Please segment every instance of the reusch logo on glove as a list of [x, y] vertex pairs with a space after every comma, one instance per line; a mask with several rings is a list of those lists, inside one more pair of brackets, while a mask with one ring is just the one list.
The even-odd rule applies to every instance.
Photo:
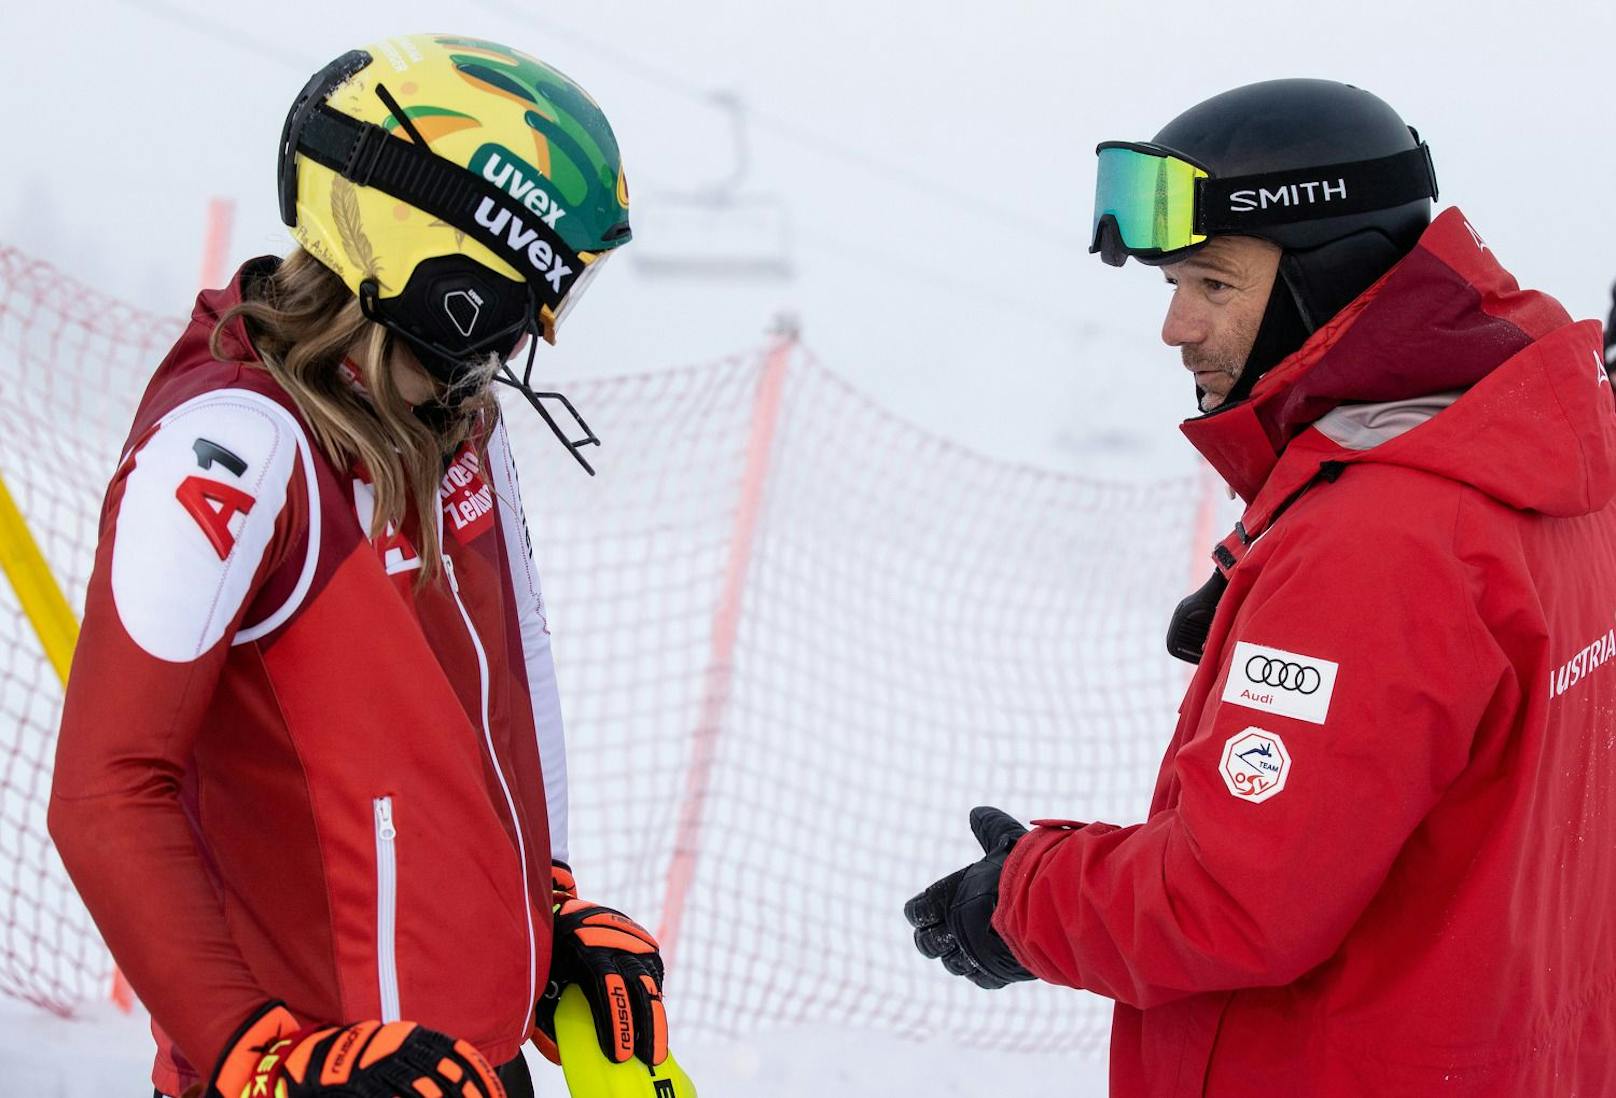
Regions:
[[626, 987], [620, 977], [613, 975], [607, 978], [607, 990], [613, 1006], [616, 1029], [616, 1043], [621, 1055], [618, 1059], [625, 1060], [634, 1053], [633, 1030]]

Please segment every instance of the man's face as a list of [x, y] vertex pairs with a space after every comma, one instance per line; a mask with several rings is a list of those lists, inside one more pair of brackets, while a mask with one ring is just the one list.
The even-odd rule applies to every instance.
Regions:
[[1277, 273], [1282, 249], [1270, 242], [1252, 237], [1218, 236], [1183, 261], [1161, 267], [1173, 293], [1161, 334], [1166, 345], [1180, 348], [1184, 365], [1194, 373], [1196, 384], [1205, 392], [1200, 409], [1207, 412], [1221, 405], [1236, 382], [1253, 347]]

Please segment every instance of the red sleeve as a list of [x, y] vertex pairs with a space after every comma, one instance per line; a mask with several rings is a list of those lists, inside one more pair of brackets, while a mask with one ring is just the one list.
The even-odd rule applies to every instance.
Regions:
[[1433, 527], [1440, 518], [1404, 514], [1326, 530], [1317, 525], [1287, 531], [1239, 610], [1222, 653], [1223, 665], [1196, 727], [1172, 762], [1180, 793], [1177, 803], [1140, 826], [1039, 827], [1016, 845], [1002, 880], [995, 925], [1027, 968], [1043, 980], [1091, 990], [1141, 1009], [1198, 992], [1288, 984], [1332, 955], [1380, 887], [1401, 847], [1464, 766], [1484, 711], [1509, 674], [1507, 661], [1480, 621], [1459, 562]]
[[186, 403], [165, 417], [123, 462], [108, 490], [82, 627], [66, 692], [49, 815], [49, 829], [72, 878], [123, 972], [160, 1027], [200, 1071], [209, 1071], [238, 1024], [272, 995], [254, 981], [227, 929], [223, 911], [180, 799], [180, 790], [218, 678], [256, 590], [298, 542], [306, 526], [306, 454], [298, 426], [284, 410], [258, 394], [226, 389]]

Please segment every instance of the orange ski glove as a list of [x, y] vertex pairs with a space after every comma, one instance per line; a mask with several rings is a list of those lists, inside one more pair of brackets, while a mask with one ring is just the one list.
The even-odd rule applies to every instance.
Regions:
[[571, 983], [580, 986], [590, 1006], [602, 1052], [615, 1064], [637, 1056], [648, 1065], [659, 1065], [667, 1058], [668, 1032], [661, 992], [664, 970], [657, 942], [649, 932], [619, 911], [578, 899], [570, 870], [562, 863], [554, 863], [553, 888], [556, 903], [551, 966], [546, 991], [536, 1008], [535, 1043], [550, 1059], [555, 1060], [554, 1016], [563, 990]]
[[446, 1098], [505, 1098], [505, 1092], [493, 1069], [472, 1045], [410, 1022], [365, 1021], [344, 1027], [301, 1027], [281, 1003], [269, 1003], [247, 1021], [224, 1054], [207, 1092], [208, 1098]]

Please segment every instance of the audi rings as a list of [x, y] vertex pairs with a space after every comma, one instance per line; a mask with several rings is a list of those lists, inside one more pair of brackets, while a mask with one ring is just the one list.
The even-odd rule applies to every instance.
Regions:
[[1310, 696], [1318, 690], [1322, 682], [1321, 673], [1315, 667], [1273, 659], [1265, 656], [1258, 655], [1250, 658], [1244, 670], [1249, 681]]

